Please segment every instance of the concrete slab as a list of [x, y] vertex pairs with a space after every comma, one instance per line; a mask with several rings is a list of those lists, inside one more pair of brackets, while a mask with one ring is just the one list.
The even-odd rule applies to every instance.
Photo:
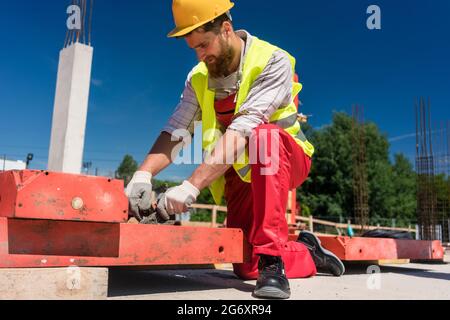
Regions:
[[[98, 299], [119, 300], [178, 300], [182, 301], [201, 300], [256, 300], [252, 296], [256, 281], [241, 281], [233, 274], [231, 265], [220, 265], [220, 269], [147, 270], [119, 269], [90, 268], [20, 269], [0, 269], [0, 299], [41, 300], [94, 300]], [[450, 256], [446, 256], [446, 264], [416, 264], [371, 266], [367, 265], [348, 265], [346, 274], [339, 279], [326, 274], [318, 274], [315, 278], [290, 280], [292, 295], [292, 300], [450, 300]]]
[[107, 298], [108, 284], [108, 268], [80, 268], [72, 267], [70, 268], [22, 269], [0, 269], [0, 300], [103, 300]]
[[[337, 278], [324, 274], [320, 274], [313, 278], [307, 279], [291, 280], [292, 300], [418, 300], [450, 300], [450, 256], [446, 256], [446, 264], [414, 264], [373, 266], [370, 270], [368, 265], [349, 265], [347, 272], [343, 277]], [[230, 266], [219, 270], [189, 270], [167, 271], [140, 271], [110, 270], [109, 290], [108, 295], [110, 300], [246, 300], [255, 300], [251, 295], [257, 281], [250, 281], [244, 282], [235, 277]], [[379, 274], [367, 274], [371, 272], [380, 270]]]

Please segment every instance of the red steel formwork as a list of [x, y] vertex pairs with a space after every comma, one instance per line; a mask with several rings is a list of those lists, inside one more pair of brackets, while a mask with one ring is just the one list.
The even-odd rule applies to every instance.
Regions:
[[[124, 193], [123, 182], [106, 178], [72, 175], [41, 171], [8, 171], [0, 174], [0, 268], [37, 268], [79, 266], [104, 267], [113, 266], [150, 266], [195, 265], [234, 263], [243, 263], [250, 255], [249, 247], [240, 229], [197, 228], [191, 227], [127, 224], [128, 214], [128, 201]], [[444, 251], [439, 241], [421, 241], [386, 239], [335, 237], [320, 237], [323, 246], [334, 253], [344, 261], [366, 261], [400, 259], [423, 260], [443, 260]]]
[[36, 171], [9, 171], [0, 174], [0, 217], [20, 219], [33, 219], [79, 221], [122, 223], [126, 222], [128, 218], [128, 202], [125, 195], [122, 181], [104, 178]]
[[242, 231], [238, 229], [212, 229], [172, 226], [127, 224], [128, 214], [128, 201], [124, 193], [123, 182], [111, 179], [40, 171], [8, 171], [0, 174], [0, 268], [33, 268], [79, 266], [137, 266], [194, 265], [230, 263], [242, 263], [245, 259], [246, 244]]
[[323, 247], [331, 251], [343, 261], [366, 261], [389, 260], [430, 260], [443, 261], [444, 257], [444, 249], [439, 241], [427, 241], [405, 240], [380, 238], [342, 237], [324, 236], [319, 237]]
[[[388, 260], [410, 260], [433, 261], [443, 261], [444, 257], [445, 251], [440, 241], [428, 241], [406, 240], [382, 238], [348, 237], [342, 236], [319, 236], [322, 246], [333, 253], [344, 262], [356, 262]], [[299, 235], [291, 234], [289, 237], [291, 241], [296, 241]]]
[[[444, 260], [445, 250], [440, 241], [429, 241], [407, 240], [380, 238], [368, 238], [354, 237], [356, 238], [337, 236], [319, 236], [319, 240], [324, 248], [334, 253], [340, 259], [345, 262], [360, 262], [369, 261], [392, 260], [410, 260], [433, 261], [439, 262]], [[292, 234], [288, 236], [291, 241], [297, 241], [298, 235]]]

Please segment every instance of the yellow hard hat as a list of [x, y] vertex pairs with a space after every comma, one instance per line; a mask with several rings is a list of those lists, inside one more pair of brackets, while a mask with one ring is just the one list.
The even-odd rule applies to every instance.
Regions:
[[173, 31], [169, 33], [168, 37], [178, 37], [183, 36], [189, 33], [207, 23], [224, 14], [234, 7], [234, 3], [229, 0], [174, 0], [172, 8], [176, 27]]

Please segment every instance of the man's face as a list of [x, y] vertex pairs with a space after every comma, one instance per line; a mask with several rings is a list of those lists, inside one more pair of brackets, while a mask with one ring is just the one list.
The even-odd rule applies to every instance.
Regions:
[[229, 75], [229, 68], [234, 56], [234, 51], [225, 38], [222, 33], [217, 35], [212, 32], [194, 31], [185, 38], [187, 43], [190, 48], [195, 50], [199, 61], [204, 61], [211, 76], [215, 78]]

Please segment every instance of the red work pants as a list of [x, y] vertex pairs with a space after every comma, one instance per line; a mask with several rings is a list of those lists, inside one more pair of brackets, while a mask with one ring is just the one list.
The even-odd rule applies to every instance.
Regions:
[[[289, 190], [299, 187], [306, 180], [311, 167], [311, 160], [288, 133], [274, 125], [264, 124], [255, 129], [250, 140], [250, 144], [254, 143], [258, 154], [256, 164], [251, 164], [252, 172], [252, 184], [244, 183], [232, 167], [226, 174], [226, 186], [225, 195], [228, 207], [227, 228], [241, 228], [252, 248], [251, 261], [247, 263], [234, 265], [234, 272], [241, 278], [247, 280], [253, 280], [258, 278], [258, 267], [259, 255], [281, 256], [284, 262], [288, 278], [306, 278], [316, 275], [316, 267], [308, 250], [302, 243], [288, 241], [288, 225], [286, 219], [286, 211]], [[278, 170], [266, 175], [261, 171], [273, 166], [278, 160]], [[265, 150], [266, 159], [262, 158], [260, 150]], [[271, 148], [275, 143], [280, 147]]]

